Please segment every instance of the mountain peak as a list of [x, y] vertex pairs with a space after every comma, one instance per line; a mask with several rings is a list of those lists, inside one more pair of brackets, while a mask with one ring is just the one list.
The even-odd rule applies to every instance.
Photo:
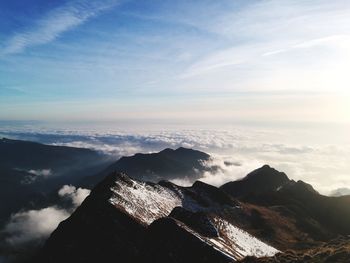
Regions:
[[271, 192], [275, 191], [290, 181], [286, 174], [277, 170], [273, 168], [268, 165], [264, 165], [248, 174], [247, 176], [240, 180], [232, 182], [227, 183], [220, 187], [225, 191], [231, 195], [231, 196], [238, 197], [253, 193], [258, 194], [267, 192]]
[[311, 185], [299, 180], [296, 183], [294, 180], [290, 180], [284, 172], [280, 172], [274, 168], [273, 168], [268, 165], [263, 165], [263, 166], [251, 172], [247, 176], [240, 180], [224, 184], [221, 188], [232, 196], [235, 197], [241, 197], [246, 196], [252, 194], [267, 194], [272, 193], [277, 191], [282, 192], [289, 192], [290, 194], [297, 195], [319, 194]]
[[254, 179], [255, 180], [259, 178], [260, 179], [261, 177], [261, 180], [273, 181], [278, 180], [282, 182], [287, 182], [290, 180], [284, 172], [280, 172], [274, 168], [269, 166], [269, 165], [266, 164], [261, 167], [251, 172], [244, 178], [241, 180], [250, 180]]
[[176, 151], [175, 150], [171, 148], [166, 148], [161, 151], [158, 153], [168, 153]]
[[208, 160], [210, 156], [203, 152], [191, 149], [181, 147], [175, 150], [168, 148], [156, 153], [140, 153], [130, 156], [123, 157], [95, 176], [88, 178], [83, 182], [83, 186], [90, 187], [94, 185], [107, 175], [114, 171], [125, 173], [133, 178], [145, 181], [159, 182], [161, 180], [184, 179], [195, 180], [200, 178], [203, 172], [211, 169], [204, 165], [204, 161]]
[[168, 148], [167, 148], [159, 152], [158, 154], [169, 154], [178, 156], [187, 157], [193, 158], [193, 157], [202, 159], [206, 159], [210, 157], [209, 155], [205, 153], [191, 148], [180, 147], [176, 149]]
[[170, 148], [166, 148], [160, 151], [159, 153], [168, 153], [175, 152], [179, 153], [188, 152], [200, 152], [200, 151], [192, 149], [193, 148], [179, 147], [175, 149]]
[[174, 151], [179, 152], [196, 152], [198, 151], [191, 148], [181, 147], [178, 148]]

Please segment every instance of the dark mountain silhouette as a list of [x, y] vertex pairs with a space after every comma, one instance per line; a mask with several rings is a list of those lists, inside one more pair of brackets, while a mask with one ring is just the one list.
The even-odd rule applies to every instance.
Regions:
[[27, 141], [13, 140], [3, 138], [0, 141], [0, 200], [6, 200], [6, 202], [2, 202], [0, 212], [0, 228], [10, 215], [24, 208], [28, 209], [46, 205], [50, 200], [50, 193], [57, 190], [64, 184], [76, 183], [81, 178], [86, 175], [93, 174], [107, 166], [110, 162], [109, 158], [92, 150], [59, 146], [51, 146]]
[[37, 262], [110, 262], [115, 259], [121, 262], [230, 262], [248, 255], [273, 255], [277, 250], [249, 234], [237, 226], [233, 216], [242, 212], [242, 205], [217, 188], [197, 181], [192, 187], [181, 187], [167, 181], [163, 181], [158, 184], [142, 182], [119, 173], [112, 173], [96, 186], [90, 195], [77, 210], [73, 213], [71, 217], [61, 223], [48, 240]]
[[81, 184], [82, 186], [90, 188], [100, 181], [109, 174], [114, 171], [125, 173], [133, 178], [148, 181], [157, 182], [161, 180], [182, 179], [192, 181], [200, 178], [204, 171], [209, 171], [218, 168], [216, 167], [208, 167], [203, 163], [209, 160], [210, 156], [208, 154], [195, 150], [181, 147], [175, 150], [168, 148], [157, 153], [144, 154], [138, 153], [132, 156], [124, 157], [121, 158], [103, 171], [93, 176], [84, 179]]
[[251, 172], [245, 177], [243, 179], [232, 182], [229, 182], [220, 187], [220, 188], [236, 198], [251, 194], [256, 194], [272, 192], [276, 191], [280, 187], [290, 182], [290, 181], [286, 174], [278, 171], [265, 164], [264, 166]]
[[12, 140], [4, 138], [0, 140], [0, 165], [26, 170], [33, 169], [38, 169], [49, 168], [53, 170], [58, 169], [61, 173], [62, 167], [67, 166], [71, 167], [78, 166], [81, 164], [89, 165], [90, 161], [94, 163], [100, 159], [100, 156], [92, 150], [79, 148], [60, 146], [56, 146], [46, 145], [38, 143], [18, 140]]

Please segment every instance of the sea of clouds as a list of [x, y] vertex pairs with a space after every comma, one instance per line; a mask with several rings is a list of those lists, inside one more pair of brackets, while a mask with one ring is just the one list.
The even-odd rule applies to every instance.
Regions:
[[[87, 129], [82, 130], [74, 129], [16, 129], [0, 130], [0, 136], [16, 139], [30, 140], [52, 145], [79, 147], [92, 149], [113, 156], [116, 160], [122, 156], [126, 156], [141, 152], [146, 153], [159, 151], [166, 148], [188, 147], [209, 153], [212, 157], [207, 166], [215, 165], [222, 168], [213, 173], [204, 173], [202, 180], [217, 186], [221, 185], [226, 182], [242, 178], [251, 171], [263, 165], [268, 164], [285, 173], [293, 180], [302, 180], [311, 184], [321, 193], [328, 194], [338, 188], [346, 188], [350, 186], [350, 143], [343, 134], [332, 134], [328, 131], [313, 129], [265, 129], [253, 127], [236, 127], [228, 129], [162, 129], [141, 131], [112, 129], [97, 130]], [[187, 185], [193, 183], [177, 180], [176, 183]]]

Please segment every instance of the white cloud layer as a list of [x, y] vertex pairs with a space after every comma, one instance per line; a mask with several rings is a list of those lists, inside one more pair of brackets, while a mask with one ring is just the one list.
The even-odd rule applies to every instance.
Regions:
[[59, 196], [71, 199], [73, 204], [75, 207], [79, 206], [90, 193], [90, 191], [89, 189], [79, 188], [78, 189], [74, 186], [70, 185], [64, 185], [58, 192]]
[[90, 190], [81, 188], [77, 188], [71, 185], [65, 185], [58, 191], [58, 195], [63, 198], [68, 198], [72, 203], [72, 207], [68, 209], [61, 208], [57, 206], [52, 206], [37, 210], [22, 211], [12, 215], [8, 224], [4, 227], [3, 232], [7, 235], [6, 242], [9, 244], [17, 246], [28, 243], [29, 242], [42, 240], [48, 237], [51, 233], [57, 227], [59, 223], [69, 217], [76, 207], [78, 207], [90, 193]]
[[200, 180], [207, 183], [218, 187], [228, 182], [240, 179], [247, 175], [247, 171], [251, 171], [263, 165], [263, 162], [259, 161], [260, 160], [247, 162], [241, 158], [238, 162], [238, 159], [232, 159], [232, 156], [215, 155], [207, 162], [204, 164], [208, 167], [220, 167], [214, 172], [205, 172]]
[[[31, 169], [27, 171], [25, 171], [29, 173], [29, 175], [25, 176], [21, 182], [23, 184], [30, 184], [34, 182], [39, 179], [45, 179], [52, 175], [53, 173], [51, 169]], [[22, 171], [22, 169], [17, 169], [20, 171]]]
[[4, 231], [6, 234], [10, 235], [6, 240], [9, 244], [15, 245], [23, 243], [48, 237], [53, 230], [57, 227], [59, 223], [67, 218], [70, 214], [66, 210], [55, 207], [48, 207], [43, 209], [37, 210], [31, 210], [14, 214], [11, 218], [11, 221], [5, 226]]
[[[52, 132], [48, 131], [39, 133], [35, 132], [21, 133], [12, 131], [15, 138], [34, 140], [49, 144], [84, 147], [102, 151], [113, 156], [117, 159], [124, 155], [130, 155], [140, 152], [146, 153], [159, 151], [165, 148], [171, 148], [184, 147], [197, 149], [211, 154], [213, 158], [211, 162], [221, 167], [216, 174], [205, 174], [202, 180], [215, 185], [219, 185], [228, 181], [240, 178], [262, 165], [268, 164], [281, 171], [286, 172], [291, 179], [302, 180], [311, 184], [321, 193], [328, 194], [333, 190], [339, 188], [350, 188], [350, 166], [349, 161], [350, 151], [349, 126], [338, 126], [334, 124], [327, 126], [304, 124], [303, 126], [293, 125], [278, 127], [263, 128], [259, 126], [229, 126], [225, 129], [202, 128], [190, 129], [160, 129], [144, 130], [138, 129], [138, 133], [133, 130], [120, 131], [110, 128], [108, 133], [104, 129], [64, 130]], [[188, 185], [192, 182], [175, 181], [181, 184]], [[226, 165], [232, 163], [236, 165]]]
[[32, 170], [27, 171], [31, 174], [41, 177], [47, 177], [51, 175], [52, 175], [52, 170], [50, 169], [46, 169], [36, 170], [30, 169]]

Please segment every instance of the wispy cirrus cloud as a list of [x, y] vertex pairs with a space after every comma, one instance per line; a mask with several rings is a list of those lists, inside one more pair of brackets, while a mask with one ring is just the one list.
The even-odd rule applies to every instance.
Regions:
[[214, 16], [209, 20], [200, 21], [194, 16], [191, 20], [199, 26], [224, 38], [228, 41], [219, 48], [210, 51], [194, 60], [179, 77], [188, 83], [194, 81], [189, 86], [202, 88], [211, 81], [210, 90], [213, 85], [230, 91], [235, 90], [255, 91], [260, 90], [311, 90], [334, 91], [335, 85], [338, 91], [345, 91], [349, 81], [345, 70], [348, 66], [349, 45], [348, 40], [350, 35], [349, 18], [349, 6], [344, 2], [316, 1], [303, 1], [296, 3], [292, 1], [280, 1], [271, 0], [265, 1], [250, 2], [240, 9], [229, 9], [222, 11], [220, 16]]
[[80, 25], [81, 25], [90, 19], [97, 16], [103, 12], [117, 5], [121, 1], [115, 0], [90, 1], [84, 0], [80, 0], [76, 1], [71, 1], [48, 12], [39, 19], [40, 20], [35, 21], [24, 30], [13, 34], [5, 43], [2, 51], [0, 55], [7, 55], [19, 53], [30, 47], [46, 44], [55, 40], [67, 31], [71, 30]]

